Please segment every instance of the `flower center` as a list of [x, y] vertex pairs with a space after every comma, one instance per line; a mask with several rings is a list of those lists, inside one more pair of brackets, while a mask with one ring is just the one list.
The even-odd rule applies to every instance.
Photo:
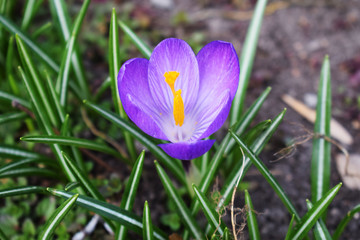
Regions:
[[176, 80], [179, 75], [179, 72], [173, 71], [168, 71], [170, 72], [165, 72], [164, 77], [165, 77], [165, 81], [169, 86], [173, 94], [174, 98], [173, 115], [174, 115], [175, 125], [179, 125], [180, 127], [183, 125], [184, 121], [184, 105], [183, 100], [181, 96], [181, 89], [175, 91], [175, 86], [174, 88], [175, 82]]

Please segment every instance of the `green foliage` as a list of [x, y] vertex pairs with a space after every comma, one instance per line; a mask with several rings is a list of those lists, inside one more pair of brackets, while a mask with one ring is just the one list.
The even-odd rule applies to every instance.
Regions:
[[[306, 201], [309, 209], [302, 217], [282, 186], [261, 159], [260, 154], [282, 122], [286, 109], [272, 119], [259, 119], [258, 114], [271, 90], [269, 86], [244, 112], [244, 102], [256, 52], [257, 44], [267, 1], [259, 0], [245, 40], [240, 60], [241, 68], [238, 91], [234, 100], [230, 117], [230, 130], [208, 153], [190, 163], [190, 174], [185, 170], [183, 163], [166, 155], [157, 145], [162, 142], [146, 135], [127, 118], [117, 92], [117, 74], [122, 63], [131, 57], [128, 53], [136, 51], [145, 58], [150, 59], [152, 49], [146, 42], [164, 37], [155, 31], [149, 36], [145, 31], [137, 34], [142, 23], [131, 18], [135, 5], [127, 4], [119, 15], [109, 2], [101, 10], [95, 9], [95, 21], [85, 21], [90, 1], [86, 0], [76, 9], [63, 0], [36, 1], [27, 0], [16, 14], [24, 14], [17, 20], [13, 10], [18, 1], [0, 1], [0, 65], [2, 81], [0, 85], [0, 132], [3, 137], [0, 144], [0, 239], [68, 239], [87, 225], [94, 213], [100, 215], [115, 234], [115, 240], [127, 239], [132, 233], [147, 239], [168, 239], [170, 234], [183, 232], [182, 239], [231, 239], [234, 234], [232, 227], [223, 217], [224, 210], [233, 204], [240, 209], [246, 205], [247, 229], [250, 239], [260, 239], [260, 227], [257, 221], [256, 208], [253, 204], [248, 191], [249, 183], [243, 180], [252, 164], [267, 182], [292, 217], [285, 239], [305, 239], [313, 227], [314, 239], [331, 239], [326, 223], [326, 211], [341, 187], [341, 182], [331, 189], [330, 176], [330, 144], [331, 93], [330, 60], [325, 56], [320, 76], [317, 112], [311, 167], [311, 190], [312, 202]], [[81, 56], [89, 56], [87, 41], [98, 45], [108, 62], [109, 72], [103, 74], [103, 81], [94, 83], [95, 69], [83, 70], [88, 61]], [[339, 240], [349, 221], [360, 211], [360, 205], [356, 205], [341, 220], [332, 237]], [[207, 37], [201, 31], [190, 34], [187, 40], [196, 53], [202, 46]], [[171, 20], [174, 26], [185, 24], [191, 20], [186, 13], [179, 11]], [[153, 185], [144, 182], [144, 176], [148, 177], [150, 167], [157, 171], [157, 179], [163, 184]], [[157, 199], [166, 198], [160, 202], [142, 198], [142, 190], [150, 186]], [[88, 30], [100, 19], [105, 29], [101, 37]], [[37, 18], [41, 12], [48, 11], [47, 6], [51, 9], [51, 18], [39, 24]], [[156, 219], [150, 215], [150, 210], [161, 208], [161, 215]], [[245, 202], [233, 201], [232, 194], [244, 196]], [[215, 179], [220, 179], [221, 185], [211, 192]], [[139, 211], [139, 202], [144, 204], [143, 215], [134, 213]], [[138, 143], [150, 152], [139, 151]], [[200, 219], [199, 212], [206, 217]]]

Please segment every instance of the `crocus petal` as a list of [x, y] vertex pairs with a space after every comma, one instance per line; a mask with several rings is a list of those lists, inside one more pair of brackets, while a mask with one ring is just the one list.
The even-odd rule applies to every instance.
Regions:
[[232, 44], [227, 42], [219, 41], [213, 41], [202, 48], [197, 55], [198, 67], [199, 65], [200, 82], [199, 97], [198, 101], [202, 102], [209, 98], [212, 99], [216, 98], [227, 89], [230, 89], [231, 99], [233, 99], [235, 95], [238, 85], [240, 68], [239, 63], [238, 57], [234, 48]]
[[156, 108], [150, 92], [147, 78], [148, 76], [148, 60], [139, 58], [135, 58], [124, 63], [121, 68], [118, 75], [118, 88], [121, 101], [124, 109], [130, 119], [143, 131], [152, 137], [161, 139], [168, 140], [158, 124], [160, 116], [157, 112], [154, 111]]
[[174, 71], [178, 72], [179, 76], [175, 82], [175, 90], [181, 89], [182, 91], [181, 95], [184, 102], [185, 112], [188, 112], [190, 108], [194, 107], [197, 98], [199, 86], [199, 79], [198, 64], [195, 55], [189, 45], [185, 41], [178, 39], [170, 39], [172, 38], [161, 41], [155, 48], [150, 58], [148, 72], [149, 85], [152, 96], [159, 109], [164, 113], [172, 113], [173, 109], [173, 101], [174, 97], [169, 86], [165, 81], [165, 77], [164, 76], [165, 72]]
[[209, 151], [215, 141], [216, 140], [203, 140], [191, 142], [187, 142], [171, 143], [157, 145], [161, 148], [171, 157], [183, 160], [190, 160], [199, 157], [208, 151]]
[[230, 111], [232, 99], [230, 94], [230, 90], [227, 90], [217, 99], [212, 100], [211, 104], [203, 104], [207, 106], [202, 107], [197, 114], [197, 119], [198, 123], [195, 131], [191, 140], [195, 140], [204, 138], [209, 136], [218, 130], [225, 122]]

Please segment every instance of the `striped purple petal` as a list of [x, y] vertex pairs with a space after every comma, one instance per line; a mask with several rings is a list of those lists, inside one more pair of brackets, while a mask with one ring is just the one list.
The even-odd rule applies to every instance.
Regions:
[[198, 141], [190, 142], [186, 142], [170, 143], [157, 145], [161, 148], [171, 157], [183, 160], [190, 160], [199, 157], [208, 151], [209, 151], [213, 144], [214, 144], [215, 140], [200, 140]]
[[148, 68], [148, 60], [139, 58], [135, 58], [124, 63], [121, 68], [118, 75], [118, 88], [121, 101], [124, 109], [129, 118], [143, 131], [152, 137], [161, 139], [168, 140], [162, 129], [158, 125], [160, 117], [161, 117], [156, 110], [157, 108], [152, 98], [149, 88], [147, 76]]

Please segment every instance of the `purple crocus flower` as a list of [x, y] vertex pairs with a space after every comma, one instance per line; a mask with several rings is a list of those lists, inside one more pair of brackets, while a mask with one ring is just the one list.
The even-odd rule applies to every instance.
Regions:
[[238, 86], [239, 72], [239, 62], [233, 44], [221, 41], [214, 41], [204, 46], [196, 56], [188, 44], [183, 40], [171, 38], [162, 41], [155, 48], [149, 60], [141, 58], [130, 59], [123, 64], [118, 75], [118, 89], [123, 108], [129, 117], [142, 131], [155, 138], [169, 141], [171, 142], [159, 145], [169, 156], [184, 160], [190, 160], [198, 157], [209, 151], [215, 140], [200, 140], [211, 135], [223, 125], [227, 117]]

